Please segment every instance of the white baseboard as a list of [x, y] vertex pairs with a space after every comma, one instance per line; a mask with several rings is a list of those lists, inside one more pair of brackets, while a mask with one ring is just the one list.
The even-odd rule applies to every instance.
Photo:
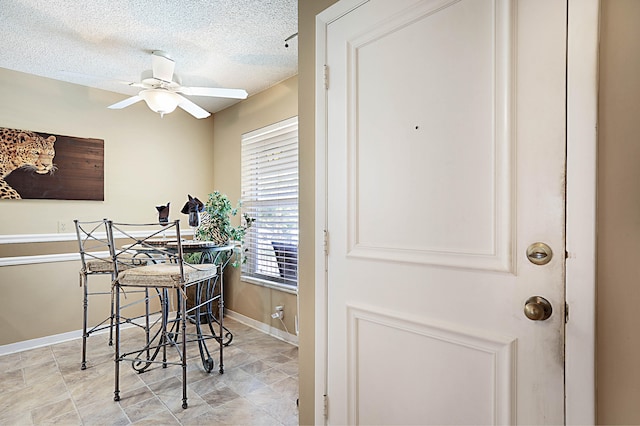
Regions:
[[[70, 332], [33, 339], [14, 343], [0, 346], [0, 356], [47, 346], [82, 338], [82, 330], [76, 330]], [[91, 335], [107, 333], [110, 330], [106, 327], [104, 330], [96, 331]], [[159, 318], [159, 314], [154, 314], [150, 316], [150, 321], [154, 321]], [[124, 329], [135, 326], [130, 324], [123, 324], [121, 329]], [[140, 325], [144, 325], [141, 318], [134, 322]]]
[[[82, 335], [82, 330], [76, 330], [74, 331], [33, 339], [14, 343], [0, 346], [0, 356], [6, 355], [47, 346], [57, 344], [76, 339], [81, 339]], [[288, 343], [298, 346], [298, 337], [285, 332], [279, 329], [257, 321], [238, 313], [229, 310], [225, 310], [227, 316], [237, 321]], [[96, 334], [107, 333], [109, 329], [105, 329], [95, 333]], [[151, 317], [152, 321], [156, 319], [159, 313]], [[128, 324], [121, 328], [131, 327], [134, 325]]]
[[55, 344], [61, 343], [72, 340], [82, 338], [82, 330], [75, 331], [29, 340], [14, 343], [0, 346], [0, 356], [6, 355]]
[[298, 346], [298, 336], [286, 332], [277, 328], [250, 318], [225, 308], [225, 315], [230, 318], [271, 336], [296, 346]]

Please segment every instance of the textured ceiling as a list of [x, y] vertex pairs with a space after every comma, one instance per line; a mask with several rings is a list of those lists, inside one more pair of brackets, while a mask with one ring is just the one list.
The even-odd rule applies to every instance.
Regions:
[[[0, 0], [0, 67], [8, 69], [120, 93], [129, 96], [137, 94], [140, 89], [128, 86], [123, 82], [139, 82], [142, 71], [151, 69], [151, 51], [164, 50], [176, 62], [175, 70], [185, 86], [240, 88], [252, 95], [297, 74], [297, 38], [293, 38], [285, 49], [285, 39], [297, 32], [297, 0]], [[239, 100], [191, 96], [190, 100], [212, 113], [232, 105]], [[125, 109], [115, 113], [127, 113]]]

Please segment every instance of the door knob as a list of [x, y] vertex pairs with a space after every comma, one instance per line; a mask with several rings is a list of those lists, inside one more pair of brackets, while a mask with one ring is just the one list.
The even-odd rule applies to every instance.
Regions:
[[542, 297], [538, 296], [533, 296], [528, 299], [525, 303], [524, 308], [524, 312], [525, 316], [531, 320], [536, 321], [542, 321], [546, 320], [551, 316], [552, 312], [552, 307], [549, 301]]

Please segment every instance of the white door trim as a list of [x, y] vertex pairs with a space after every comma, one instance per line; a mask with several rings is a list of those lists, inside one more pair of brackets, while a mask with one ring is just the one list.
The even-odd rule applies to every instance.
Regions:
[[566, 425], [595, 424], [595, 349], [596, 227], [597, 117], [599, 16], [601, 0], [568, 0], [568, 17], [567, 96], [567, 174], [566, 205], [567, 223], [566, 300], [569, 306], [569, 320], [566, 327], [565, 342], [565, 371]]
[[[566, 298], [569, 308], [569, 319], [566, 330], [566, 424], [595, 424], [595, 291], [596, 215], [597, 93], [599, 0], [568, 0], [567, 124], [567, 226]], [[324, 424], [325, 395], [327, 387], [327, 285], [325, 247], [328, 243], [324, 231], [327, 227], [326, 142], [327, 129], [325, 75], [327, 28], [329, 24], [369, 0], [341, 0], [316, 16], [316, 173], [315, 198], [316, 206], [315, 229], [315, 397], [315, 424]]]

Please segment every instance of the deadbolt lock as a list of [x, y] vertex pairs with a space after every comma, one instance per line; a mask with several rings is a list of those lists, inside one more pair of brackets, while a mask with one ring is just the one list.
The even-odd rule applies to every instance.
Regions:
[[550, 262], [553, 256], [553, 253], [551, 249], [547, 244], [541, 242], [537, 242], [530, 245], [527, 249], [527, 257], [530, 262], [537, 265], [544, 265]]

